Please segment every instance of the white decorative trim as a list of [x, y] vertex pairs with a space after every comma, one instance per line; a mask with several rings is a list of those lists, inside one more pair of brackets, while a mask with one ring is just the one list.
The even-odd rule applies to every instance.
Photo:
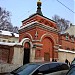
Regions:
[[32, 44], [38, 46], [43, 46], [43, 44], [37, 43]]
[[44, 48], [36, 47], [36, 49], [42, 50]]
[[24, 30], [22, 29], [27, 30], [29, 30], [34, 27], [37, 26], [48, 31], [51, 31], [57, 33], [60, 31], [52, 27], [46, 25], [38, 22], [36, 21], [31, 23], [30, 23], [20, 28], [19, 31]]
[[20, 45], [19, 43], [14, 43], [4, 42], [0, 42], [0, 45], [5, 45], [9, 46]]
[[29, 42], [32, 48], [33, 46], [33, 45], [29, 38], [26, 38], [22, 39], [23, 40], [19, 43], [23, 46], [24, 46], [25, 42]]
[[35, 23], [39, 23], [37, 21], [33, 21], [35, 22], [32, 22], [26, 25], [21, 27], [19, 30], [23, 29]]
[[59, 49], [59, 47], [58, 46], [54, 46], [55, 49]]
[[[50, 26], [40, 23], [39, 24], [38, 26], [43, 28], [49, 31], [58, 32], [60, 31]], [[38, 23], [38, 22], [37, 21], [37, 23]]]
[[25, 40], [29, 40], [29, 38], [23, 38], [20, 43], [22, 46]]
[[50, 37], [54, 42], [55, 45], [56, 43], [56, 42], [54, 38], [51, 34], [45, 33], [47, 34], [43, 34], [40, 39], [41, 42], [44, 36], [50, 36]]
[[25, 33], [28, 34], [30, 37], [32, 41], [33, 39], [33, 38], [31, 34], [29, 33]]
[[40, 42], [40, 40], [32, 40], [32, 42]]
[[58, 49], [58, 51], [63, 52], [70, 53], [74, 53], [75, 55], [75, 51], [66, 50], [62, 49]]

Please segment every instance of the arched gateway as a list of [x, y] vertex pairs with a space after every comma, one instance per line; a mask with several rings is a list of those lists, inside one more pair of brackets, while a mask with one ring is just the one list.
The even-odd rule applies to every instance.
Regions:
[[23, 48], [23, 65], [28, 63], [31, 62], [32, 56], [32, 43], [29, 38], [23, 38], [21, 42], [20, 43], [22, 44]]
[[24, 44], [24, 53], [23, 60], [23, 64], [26, 64], [30, 62], [30, 44], [31, 43], [27, 42]]
[[[58, 45], [55, 44], [58, 44], [58, 36], [59, 36], [58, 34], [59, 30], [57, 29], [56, 22], [55, 22], [48, 18], [44, 16], [43, 15], [41, 10], [41, 6], [42, 2], [38, 1], [37, 4], [37, 12], [34, 14], [30, 16], [28, 16], [30, 17], [22, 21], [22, 25], [20, 29], [19, 30], [19, 36], [20, 34], [19, 39], [19, 41], [22, 42], [24, 49], [24, 53], [23, 64], [31, 62], [39, 62], [48, 61], [52, 61], [52, 59], [56, 59], [58, 58], [58, 54], [57, 51]], [[27, 40], [29, 41], [26, 41]]]
[[44, 58], [44, 61], [52, 61], [52, 60], [54, 57], [54, 52], [53, 54], [54, 50], [54, 47], [53, 49], [54, 45], [54, 44], [52, 39], [48, 37], [46, 37], [42, 40], [43, 46], [43, 48], [42, 53], [44, 54], [42, 54]]

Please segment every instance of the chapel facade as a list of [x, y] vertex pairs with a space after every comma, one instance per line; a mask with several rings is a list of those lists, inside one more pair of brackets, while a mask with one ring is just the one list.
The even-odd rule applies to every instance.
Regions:
[[[24, 64], [30, 62], [41, 62], [48, 61], [57, 60], [61, 59], [59, 60], [63, 61], [67, 58], [68, 58], [66, 50], [71, 49], [75, 50], [75, 41], [75, 37], [73, 37], [66, 33], [65, 34], [61, 34], [58, 32], [60, 32], [56, 24], [56, 22], [44, 16], [43, 15], [42, 11], [41, 10], [41, 4], [42, 4], [40, 0], [37, 3], [37, 9], [36, 13], [30, 16], [28, 16], [30, 17], [22, 21], [22, 25], [20, 29], [19, 30], [19, 42], [22, 42], [24, 49], [23, 65]], [[65, 54], [64, 59], [62, 59], [62, 58], [61, 54], [62, 55]], [[73, 38], [74, 40], [72, 43], [71, 38]], [[67, 36], [69, 39], [66, 40]], [[73, 54], [72, 59], [74, 56]]]
[[[67, 59], [71, 62], [75, 57], [75, 35], [73, 35], [74, 33], [72, 31], [72, 28], [69, 28], [67, 31], [67, 32], [61, 34], [56, 22], [44, 16], [41, 10], [41, 6], [42, 4], [40, 0], [37, 3], [37, 9], [36, 13], [30, 16], [26, 19], [22, 21], [22, 25], [19, 30], [19, 42], [12, 42], [13, 41], [15, 40], [13, 38], [11, 42], [12, 43], [8, 42], [7, 41], [10, 39], [6, 36], [4, 40], [6, 40], [6, 42], [4, 41], [0, 41], [0, 73], [3, 72], [10, 72], [24, 64], [32, 62], [53, 62], [51, 61], [55, 60], [59, 62], [65, 62], [66, 58]], [[3, 35], [1, 36], [0, 36], [1, 40], [3, 36]], [[73, 28], [74, 28], [75, 28], [74, 26]], [[14, 37], [13, 35], [12, 37]], [[74, 29], [73, 30], [75, 30], [75, 29]], [[0, 34], [1, 35], [1, 32]]]

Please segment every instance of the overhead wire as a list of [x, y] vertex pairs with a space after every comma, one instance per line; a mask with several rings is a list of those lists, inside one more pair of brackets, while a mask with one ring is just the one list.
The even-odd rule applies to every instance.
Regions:
[[58, 0], [57, 1], [69, 10], [73, 13], [75, 13], [75, 12], [68, 7], [60, 1]]
[[[58, 0], [57, 0], [61, 5], [62, 3], [62, 5], [73, 13], [75, 13], [75, 12], [68, 7], [60, 1]], [[33, 8], [29, 10], [25, 13], [23, 14], [25, 15], [31, 12], [34, 8]], [[44, 0], [44, 2], [46, 1], [48, 0]], [[22, 16], [21, 15], [21, 17], [22, 17]]]
[[[68, 7], [60, 1], [59, 0], [55, 0], [58, 2], [62, 5], [67, 9], [73, 13], [75, 14], [75, 12]], [[34, 8], [33, 8], [29, 10], [25, 13], [23, 14], [25, 15], [31, 12]], [[45, 1], [43, 3], [46, 1], [48, 0], [43, 0]], [[23, 15], [20, 17], [21, 18]]]

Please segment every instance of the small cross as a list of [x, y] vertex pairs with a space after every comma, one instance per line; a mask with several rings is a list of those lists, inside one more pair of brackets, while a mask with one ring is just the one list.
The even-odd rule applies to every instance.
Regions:
[[37, 39], [38, 35], [38, 32], [36, 31], [35, 36]]

